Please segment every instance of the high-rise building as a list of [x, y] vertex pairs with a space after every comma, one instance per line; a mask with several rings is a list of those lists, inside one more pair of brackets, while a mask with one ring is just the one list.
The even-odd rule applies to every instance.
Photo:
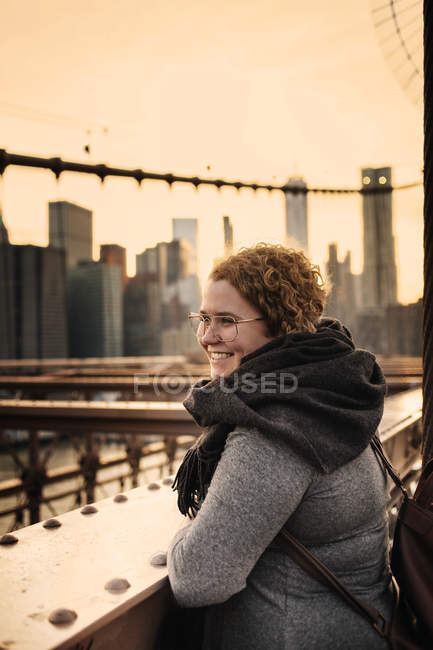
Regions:
[[161, 288], [167, 285], [167, 252], [168, 242], [160, 242], [154, 247], [145, 249], [142, 253], [136, 255], [136, 271], [137, 275], [148, 274], [155, 274], [158, 283]]
[[223, 221], [224, 243], [224, 257], [230, 256], [233, 252], [233, 226], [229, 216], [223, 216]]
[[14, 279], [13, 249], [9, 242], [8, 232], [2, 218], [1, 205], [0, 206], [0, 359], [10, 359], [16, 357], [15, 320], [15, 307], [13, 277]]
[[289, 178], [286, 184], [287, 190], [285, 193], [286, 225], [286, 243], [292, 247], [301, 248], [307, 255], [309, 250], [308, 237], [307, 195], [306, 190], [307, 186], [304, 180], [300, 178]]
[[418, 302], [405, 305], [399, 304], [389, 306], [386, 310], [385, 320], [387, 335], [387, 353], [393, 355], [422, 356], [422, 298], [417, 301]]
[[70, 357], [114, 357], [123, 355], [123, 320], [122, 275], [121, 268], [117, 265], [108, 265], [95, 262], [85, 262], [68, 271], [68, 317], [70, 336]]
[[354, 330], [357, 324], [356, 313], [358, 307], [356, 285], [357, 277], [351, 272], [351, 252], [347, 251], [343, 262], [338, 262], [338, 252], [336, 243], [328, 244], [327, 278], [330, 285], [330, 290], [327, 298], [325, 311], [326, 315], [340, 319], [350, 330]]
[[188, 241], [181, 239], [176, 239], [169, 242], [159, 242], [155, 247], [146, 249], [144, 252], [136, 256], [136, 266], [137, 274], [154, 274], [156, 277], [161, 289], [181, 278], [188, 276], [190, 273], [191, 255], [191, 245]]
[[192, 274], [191, 265], [191, 261], [193, 257], [192, 247], [189, 241], [184, 239], [175, 239], [167, 244], [167, 285], [169, 285]]
[[363, 194], [363, 210], [364, 252], [362, 306], [363, 310], [384, 310], [390, 305], [397, 304], [397, 276], [393, 230], [391, 167], [362, 169], [362, 186], [364, 190], [374, 190]]
[[198, 218], [172, 218], [173, 240], [179, 239], [183, 239], [189, 242], [191, 246], [189, 269], [190, 273], [196, 274], [198, 270]]
[[162, 312], [161, 292], [156, 273], [141, 273], [130, 279], [124, 293], [124, 356], [132, 356], [155, 355], [161, 354], [161, 330]]
[[[125, 332], [127, 331], [128, 343], [125, 347], [125, 354], [132, 354], [132, 349], [137, 350], [142, 346], [143, 354], [155, 354], [159, 342], [161, 354], [183, 354], [185, 342], [189, 341], [189, 348], [194, 341], [190, 336], [191, 331], [187, 319], [188, 311], [198, 311], [200, 300], [200, 287], [198, 278], [195, 272], [197, 259], [191, 241], [196, 242], [197, 219], [173, 219], [173, 230], [178, 237], [169, 242], [159, 242], [155, 247], [147, 249], [136, 257], [137, 267], [137, 276], [132, 280], [133, 284], [125, 297]], [[154, 304], [151, 308], [148, 299], [150, 293]], [[153, 312], [155, 317], [150, 317], [149, 312]], [[146, 341], [150, 341], [151, 349]], [[153, 292], [155, 286], [157, 291]]]
[[14, 287], [16, 354], [17, 358], [64, 358], [68, 357], [67, 328], [65, 252], [61, 249], [47, 248], [30, 245], [13, 245], [12, 249], [14, 269], [13, 289]]
[[81, 261], [92, 261], [92, 255], [93, 236], [92, 225], [92, 211], [68, 201], [56, 201], [49, 203], [49, 244], [54, 247], [64, 249], [66, 254], [66, 265], [67, 269], [73, 268]]
[[104, 244], [100, 246], [100, 262], [104, 264], [113, 265], [117, 265], [121, 267], [122, 273], [122, 283], [124, 289], [128, 280], [126, 270], [126, 249], [120, 245], [114, 244]]
[[9, 244], [9, 238], [7, 229], [5, 224], [3, 220], [2, 209], [0, 204], [0, 244], [5, 243], [5, 244]]

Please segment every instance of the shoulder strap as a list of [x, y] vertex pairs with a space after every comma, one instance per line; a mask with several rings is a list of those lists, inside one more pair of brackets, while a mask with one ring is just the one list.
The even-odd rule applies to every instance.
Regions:
[[349, 604], [356, 611], [367, 620], [382, 637], [389, 637], [390, 631], [390, 627], [389, 623], [382, 615], [379, 611], [372, 606], [358, 599], [352, 594], [347, 589], [329, 569], [310, 553], [306, 547], [290, 534], [287, 530], [283, 528], [278, 535], [276, 540], [284, 551], [308, 573], [314, 578], [335, 592]]
[[381, 442], [377, 432], [376, 432], [372, 438], [370, 443], [375, 453], [380, 459], [386, 470], [396, 485], [403, 493], [404, 497], [408, 496], [407, 490], [406, 490], [402, 481], [398, 473], [394, 468], [386, 456]]

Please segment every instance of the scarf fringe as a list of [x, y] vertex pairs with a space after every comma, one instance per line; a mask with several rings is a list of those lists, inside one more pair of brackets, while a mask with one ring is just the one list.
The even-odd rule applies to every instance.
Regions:
[[[211, 452], [209, 451], [205, 452], [201, 444], [206, 436], [204, 433], [188, 451], [187, 451], [175, 477], [172, 487], [173, 490], [178, 490], [178, 507], [181, 513], [187, 516], [191, 519], [195, 518], [202, 502], [206, 495], [208, 487], [222, 450], [220, 445], [217, 450]], [[225, 432], [220, 431], [225, 438], [231, 427], [220, 426]]]

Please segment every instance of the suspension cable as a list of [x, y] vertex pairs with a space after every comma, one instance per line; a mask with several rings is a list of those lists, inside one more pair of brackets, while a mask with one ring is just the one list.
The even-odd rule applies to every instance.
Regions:
[[422, 185], [421, 181], [394, 187], [390, 186], [354, 188], [343, 188], [309, 187], [302, 183], [293, 183], [289, 181], [282, 185], [277, 185], [218, 179], [211, 179], [194, 176], [182, 176], [170, 173], [147, 172], [141, 169], [129, 169], [112, 167], [105, 164], [94, 164], [66, 161], [59, 157], [47, 158], [10, 153], [0, 148], [0, 176], [8, 166], [20, 166], [46, 169], [52, 171], [58, 180], [62, 173], [67, 171], [81, 173], [93, 174], [99, 177], [102, 183], [109, 176], [132, 178], [137, 181], [139, 185], [145, 180], [166, 181], [170, 187], [175, 182], [192, 184], [196, 189], [201, 185], [210, 185], [219, 188], [224, 187], [232, 187], [238, 190], [242, 188], [249, 188], [254, 190], [263, 189], [270, 191], [277, 190], [285, 193], [300, 194], [314, 193], [347, 194], [363, 194], [386, 193], [393, 190], [406, 189]]

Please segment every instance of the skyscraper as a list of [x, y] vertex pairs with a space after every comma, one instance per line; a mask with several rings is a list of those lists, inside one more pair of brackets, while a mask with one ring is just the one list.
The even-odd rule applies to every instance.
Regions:
[[176, 239], [169, 242], [159, 242], [155, 247], [146, 249], [140, 254], [136, 255], [136, 266], [137, 274], [155, 274], [161, 290], [181, 278], [188, 276], [191, 272], [191, 266], [192, 248], [189, 241], [182, 239]]
[[130, 279], [124, 293], [124, 356], [156, 355], [161, 353], [161, 314], [162, 308], [160, 287], [155, 273], [141, 273]]
[[390, 305], [397, 304], [397, 276], [393, 230], [391, 167], [362, 169], [362, 188], [374, 191], [363, 195], [363, 212], [364, 254], [362, 304], [363, 310], [383, 310]]
[[4, 359], [15, 358], [16, 354], [15, 323], [15, 309], [13, 279], [14, 275], [13, 258], [12, 247], [9, 243], [8, 232], [2, 218], [1, 205], [0, 206], [0, 359]]
[[16, 354], [17, 358], [66, 358], [68, 354], [67, 333], [65, 253], [63, 249], [47, 248], [30, 245], [13, 245], [12, 249], [14, 272], [14, 286]]
[[325, 311], [326, 315], [340, 319], [351, 330], [355, 330], [357, 323], [356, 313], [358, 305], [357, 300], [356, 282], [359, 276], [355, 276], [351, 270], [351, 252], [347, 251], [343, 262], [338, 262], [338, 251], [336, 242], [328, 245], [327, 276], [330, 286], [330, 291], [327, 297]]
[[124, 289], [128, 280], [126, 270], [126, 249], [120, 245], [114, 244], [104, 244], [100, 246], [100, 259], [101, 263], [111, 265], [117, 265], [121, 267], [122, 275], [122, 283]]
[[309, 250], [308, 237], [307, 195], [306, 190], [306, 184], [302, 178], [289, 178], [286, 185], [289, 190], [285, 192], [286, 224], [286, 244], [300, 248], [307, 254]]
[[49, 245], [58, 248], [64, 248], [66, 255], [66, 265], [67, 269], [75, 267], [79, 261], [88, 261], [92, 260], [92, 246], [93, 242], [92, 221], [92, 212], [87, 209], [68, 201], [56, 201], [49, 203]]
[[224, 245], [224, 256], [226, 257], [230, 256], [233, 252], [233, 226], [229, 216], [223, 216]]
[[108, 357], [123, 356], [123, 311], [122, 288], [122, 273], [120, 267], [116, 265], [109, 265], [93, 262], [86, 262], [68, 271], [68, 318], [70, 333], [70, 356], [75, 357]]
[[198, 269], [198, 218], [172, 218], [173, 240], [178, 239], [184, 239], [190, 243], [191, 247], [189, 270], [190, 273], [196, 274]]

